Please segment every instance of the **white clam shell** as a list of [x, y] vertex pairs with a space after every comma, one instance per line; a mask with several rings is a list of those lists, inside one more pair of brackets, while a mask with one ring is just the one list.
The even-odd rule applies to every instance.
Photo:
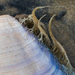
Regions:
[[[12, 17], [8, 15], [2, 15], [4, 16], [0, 16], [0, 75], [57, 75], [55, 74], [59, 75], [63, 75], [62, 74], [61, 70], [59, 70], [52, 60], [53, 59], [49, 59], [53, 56], [49, 55], [49, 56], [46, 54], [45, 53], [42, 49], [44, 49], [44, 48], [40, 46], [34, 37], [35, 36], [33, 36], [25, 30], [23, 28], [19, 22]], [[27, 32], [27, 36], [26, 34]]]

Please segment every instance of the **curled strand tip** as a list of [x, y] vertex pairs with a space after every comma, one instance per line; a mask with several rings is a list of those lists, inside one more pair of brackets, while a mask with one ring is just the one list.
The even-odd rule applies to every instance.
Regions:
[[51, 6], [41, 6], [34, 8], [34, 10], [32, 12], [32, 14], [35, 13], [36, 10], [43, 8], [49, 7]]
[[42, 16], [39, 20], [39, 22], [42, 18], [46, 16], [46, 14]]
[[40, 24], [39, 24], [41, 19], [46, 16], [46, 14], [42, 16], [38, 21], [38, 28]]
[[42, 7], [37, 7], [33, 10], [31, 16], [32, 14], [34, 25], [34, 30], [37, 30], [38, 22], [38, 20], [35, 14], [35, 12], [37, 9], [49, 7], [50, 6], [40, 6]]
[[49, 22], [49, 33], [51, 37], [52, 39], [53, 37], [53, 36], [51, 28], [51, 23], [53, 19], [56, 15], [55, 13], [51, 18]]

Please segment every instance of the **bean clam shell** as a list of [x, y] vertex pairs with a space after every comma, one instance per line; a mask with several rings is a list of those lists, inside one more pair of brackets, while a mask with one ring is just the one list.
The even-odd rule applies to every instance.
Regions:
[[34, 35], [33, 35], [28, 32], [27, 31], [27, 30], [23, 28], [21, 24], [15, 19], [12, 17], [8, 15], [4, 15], [0, 16], [0, 75], [63, 75], [63, 72], [59, 69], [57, 65], [53, 59], [52, 55], [49, 52], [48, 54], [47, 48], [41, 45], [37, 40]]

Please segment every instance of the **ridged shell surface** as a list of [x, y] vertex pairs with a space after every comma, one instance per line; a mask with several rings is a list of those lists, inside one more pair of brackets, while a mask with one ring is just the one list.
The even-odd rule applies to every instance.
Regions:
[[50, 54], [45, 50], [48, 48], [43, 47], [37, 40], [33, 35], [26, 31], [28, 30], [24, 29], [20, 23], [12, 17], [8, 15], [2, 15], [4, 16], [0, 16], [0, 75], [63, 75], [63, 74], [59, 68], [57, 66], [53, 60], [52, 62], [52, 58], [53, 58], [51, 54]]

